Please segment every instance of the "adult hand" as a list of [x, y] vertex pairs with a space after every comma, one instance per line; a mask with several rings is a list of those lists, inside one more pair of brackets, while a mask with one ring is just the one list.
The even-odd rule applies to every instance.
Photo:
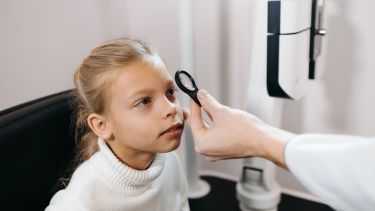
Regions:
[[255, 116], [241, 110], [230, 108], [221, 104], [204, 90], [198, 91], [198, 98], [201, 103], [203, 108], [211, 118], [212, 123], [209, 127], [205, 124], [202, 118], [201, 108], [192, 100], [190, 102], [190, 112], [187, 121], [191, 128], [194, 138], [196, 151], [205, 156], [207, 160], [212, 161], [225, 159], [240, 158], [256, 156], [268, 159], [280, 166], [285, 168], [284, 149], [287, 141], [294, 135], [288, 132], [269, 126]]

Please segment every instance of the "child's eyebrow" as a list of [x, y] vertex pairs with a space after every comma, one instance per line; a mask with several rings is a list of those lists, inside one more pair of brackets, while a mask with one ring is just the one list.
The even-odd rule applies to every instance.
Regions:
[[149, 94], [155, 92], [155, 89], [149, 88], [144, 88], [146, 89], [141, 89], [137, 90], [129, 95], [129, 96], [126, 98], [131, 99], [139, 95], [144, 94]]
[[[151, 94], [155, 92], [156, 92], [155, 88], [145, 88], [143, 89], [139, 89], [131, 93], [127, 98], [128, 99], [132, 99], [138, 96], [138, 95], [147, 94]], [[165, 82], [165, 87], [170, 88], [168, 87], [175, 86], [175, 82], [172, 80], [170, 79]]]
[[173, 80], [169, 79], [166, 84], [167, 84], [168, 88], [170, 86], [175, 86], [175, 82]]

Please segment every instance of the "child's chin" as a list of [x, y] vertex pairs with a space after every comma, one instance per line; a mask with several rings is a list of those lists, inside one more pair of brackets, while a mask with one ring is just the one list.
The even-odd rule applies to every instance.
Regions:
[[182, 139], [178, 139], [171, 141], [169, 145], [166, 147], [164, 152], [170, 152], [175, 150], [180, 146], [181, 140]]

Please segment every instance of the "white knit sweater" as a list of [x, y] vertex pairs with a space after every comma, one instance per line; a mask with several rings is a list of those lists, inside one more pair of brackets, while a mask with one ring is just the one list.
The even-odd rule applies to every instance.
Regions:
[[98, 143], [100, 150], [78, 168], [74, 173], [68, 186], [55, 194], [46, 210], [48, 211], [55, 210], [97, 210], [156, 211], [170, 211], [189, 210], [187, 198], [187, 184], [178, 157], [174, 152], [168, 153], [161, 153], [157, 155], [148, 169], [141, 171], [130, 168], [121, 162], [112, 152], [106, 144], [104, 140], [99, 139]]

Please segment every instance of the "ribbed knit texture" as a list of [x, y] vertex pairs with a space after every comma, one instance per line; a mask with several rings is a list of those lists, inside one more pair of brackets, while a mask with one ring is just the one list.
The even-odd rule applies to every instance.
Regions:
[[145, 170], [136, 170], [128, 166], [120, 161], [112, 152], [103, 139], [99, 138], [98, 142], [100, 150], [100, 153], [98, 153], [93, 157], [94, 161], [92, 163], [99, 172], [101, 174], [105, 177], [105, 180], [112, 184], [114, 188], [116, 188], [121, 191], [124, 191], [128, 193], [136, 193], [143, 190], [148, 187], [148, 185], [160, 175], [164, 167], [165, 163], [165, 154], [158, 153], [154, 159], [149, 167]]
[[173, 152], [163, 153], [158, 153], [149, 167], [145, 170], [137, 170], [132, 168], [121, 162], [111, 150], [103, 139], [99, 139], [98, 142], [100, 150], [76, 169], [67, 187], [55, 194], [51, 200], [50, 204], [45, 210], [50, 211], [85, 210], [132, 211], [189, 211], [189, 206], [187, 196], [187, 183], [177, 155]]

